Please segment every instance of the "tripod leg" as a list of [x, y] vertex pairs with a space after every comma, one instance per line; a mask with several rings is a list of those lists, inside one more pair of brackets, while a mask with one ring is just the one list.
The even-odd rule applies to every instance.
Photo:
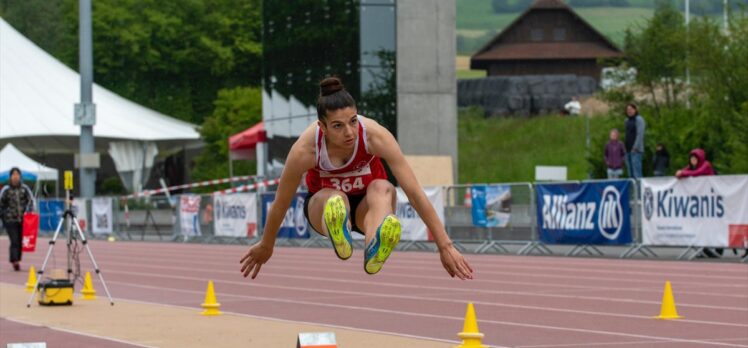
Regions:
[[96, 262], [87, 240], [81, 229], [76, 217], [73, 217], [72, 219], [74, 226], [80, 237], [82, 242], [86, 249], [90, 259], [94, 266], [95, 272], [98, 276], [106, 293], [112, 307], [114, 304], [113, 300], [106, 284], [98, 266]]
[[54, 234], [52, 239], [49, 242], [49, 247], [41, 268], [37, 271], [38, 275], [31, 295], [27, 302], [27, 308], [29, 308], [36, 294], [38, 286], [41, 280], [50, 256], [53, 251], [55, 243], [62, 229], [63, 224], [65, 220], [64, 214], [63, 217], [60, 221]]

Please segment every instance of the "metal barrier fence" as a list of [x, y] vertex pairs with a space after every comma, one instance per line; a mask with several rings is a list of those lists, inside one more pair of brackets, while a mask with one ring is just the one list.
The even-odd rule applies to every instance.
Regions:
[[467, 245], [478, 244], [473, 251], [477, 253], [483, 253], [493, 251], [508, 253], [507, 245], [515, 245], [520, 247], [518, 254], [528, 254], [534, 251], [543, 254], [552, 254], [550, 250], [537, 241], [537, 230], [535, 204], [535, 194], [531, 183], [514, 183], [510, 184], [497, 184], [507, 187], [509, 196], [501, 201], [494, 203], [500, 205], [499, 211], [504, 214], [507, 219], [505, 224], [495, 226], [477, 227], [472, 220], [472, 199], [469, 192], [472, 187], [482, 185], [454, 185], [447, 188], [447, 200], [445, 206], [445, 228], [457, 249], [467, 251]]
[[[261, 237], [262, 225], [262, 204], [269, 204], [260, 191], [252, 196], [236, 196], [240, 202], [229, 206], [217, 202], [214, 195], [186, 195], [199, 198], [194, 200], [187, 220], [183, 209], [183, 196], [137, 198], [101, 197], [83, 202], [83, 212], [78, 213], [85, 231], [94, 238], [105, 238], [110, 235], [115, 235], [122, 239], [152, 239], [199, 243], [219, 243], [252, 244]], [[479, 253], [554, 254], [553, 250], [540, 241], [536, 184], [526, 183], [454, 185], [442, 188], [444, 203], [444, 226], [458, 251]], [[630, 183], [629, 200], [632, 241], [621, 254], [619, 258], [629, 258], [638, 255], [655, 258], [659, 257], [650, 246], [643, 244], [642, 227], [641, 191], [640, 182], [632, 179], [624, 179]], [[500, 199], [489, 203], [493, 205], [492, 213], [499, 213], [500, 224], [476, 225], [473, 216], [471, 188], [495, 186], [503, 187], [504, 193]], [[310, 233], [303, 238], [278, 238], [278, 245], [310, 247], [328, 247], [329, 241], [306, 226]], [[217, 220], [223, 214], [250, 214], [245, 218], [247, 231], [239, 230], [227, 234], [224, 227], [217, 233]], [[565, 256], [576, 256], [584, 254], [601, 257], [604, 253], [595, 244], [581, 244], [572, 246]], [[408, 240], [404, 239], [398, 249], [403, 250], [435, 250], [435, 246], [426, 240]], [[58, 203], [41, 200], [39, 206], [46, 205], [48, 211], [42, 209], [41, 221], [59, 212]], [[677, 258], [682, 259], [692, 259], [704, 248], [691, 246]], [[588, 180], [546, 183], [542, 185], [603, 183], [611, 180]], [[362, 239], [354, 239], [355, 247], [364, 248]], [[246, 207], [244, 212], [237, 211], [242, 204]], [[298, 213], [289, 219], [299, 220]], [[111, 209], [111, 214], [105, 217], [107, 209]], [[741, 261], [748, 262], [748, 256], [744, 256]], [[51, 220], [47, 224], [57, 226]], [[107, 231], [107, 222], [112, 227]], [[190, 224], [192, 230], [185, 225]]]

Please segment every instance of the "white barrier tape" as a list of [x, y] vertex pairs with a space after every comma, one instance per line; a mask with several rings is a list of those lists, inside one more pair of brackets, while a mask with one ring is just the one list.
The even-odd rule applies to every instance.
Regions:
[[136, 193], [129, 195], [120, 197], [121, 199], [125, 199], [149, 196], [182, 189], [210, 186], [211, 186], [229, 183], [239, 181], [245, 181], [253, 179], [258, 176], [241, 176], [235, 177], [209, 180], [201, 182], [187, 184], [174, 186], [169, 187], [165, 189], [164, 188], [151, 190], [147, 190]]
[[265, 187], [269, 186], [276, 185], [280, 182], [280, 179], [271, 179], [273, 180], [268, 180], [248, 185], [244, 185], [234, 188], [216, 191], [212, 194], [219, 195], [236, 193], [243, 192], [248, 192], [256, 190], [261, 187]]

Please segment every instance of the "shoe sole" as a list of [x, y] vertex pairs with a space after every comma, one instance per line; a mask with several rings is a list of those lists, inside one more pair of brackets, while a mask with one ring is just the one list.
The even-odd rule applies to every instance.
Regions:
[[368, 256], [364, 265], [365, 271], [369, 274], [375, 274], [380, 271], [384, 263], [388, 258], [399, 242], [401, 235], [401, 224], [395, 215], [388, 215], [384, 220], [378, 229], [374, 240], [371, 241], [366, 254]]
[[346, 260], [352, 256], [352, 249], [350, 233], [347, 226], [348, 216], [345, 204], [343, 200], [340, 196], [335, 196], [328, 199], [325, 206], [324, 213], [324, 220], [328, 233], [330, 239], [337, 256], [342, 260]]

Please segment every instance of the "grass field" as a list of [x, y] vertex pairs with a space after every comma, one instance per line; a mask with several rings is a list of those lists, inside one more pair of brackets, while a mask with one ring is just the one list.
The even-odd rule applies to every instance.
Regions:
[[[484, 118], [480, 109], [471, 109], [460, 110], [458, 123], [459, 133], [459, 179], [460, 183], [503, 182], [515, 182], [534, 181], [534, 169], [536, 165], [548, 165], [567, 166], [569, 179], [574, 180], [587, 178], [588, 166], [586, 159], [585, 141], [586, 137], [585, 117], [565, 117], [551, 115], [528, 118]], [[610, 120], [603, 117], [592, 117], [590, 120], [591, 136], [597, 136], [602, 133], [607, 134]]]
[[457, 69], [456, 74], [457, 79], [468, 79], [481, 78], [486, 77], [486, 71], [482, 70], [458, 70]]

